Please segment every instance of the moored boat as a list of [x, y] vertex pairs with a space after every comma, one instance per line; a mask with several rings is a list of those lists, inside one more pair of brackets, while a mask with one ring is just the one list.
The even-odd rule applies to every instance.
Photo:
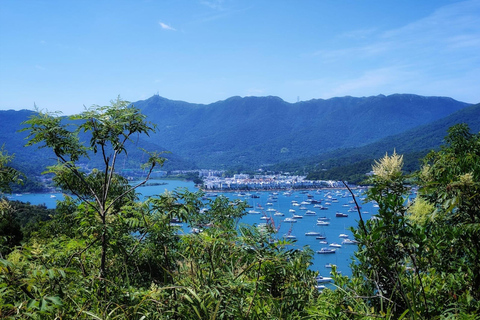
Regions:
[[319, 250], [317, 250], [317, 253], [320, 254], [332, 254], [336, 253], [336, 250], [335, 249], [331, 249], [327, 248], [324, 247]]

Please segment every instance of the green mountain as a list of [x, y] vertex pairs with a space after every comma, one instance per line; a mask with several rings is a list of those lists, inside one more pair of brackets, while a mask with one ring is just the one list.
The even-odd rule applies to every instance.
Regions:
[[160, 142], [164, 147], [204, 168], [249, 168], [278, 163], [316, 155], [343, 148], [359, 147], [442, 118], [469, 105], [445, 97], [428, 97], [406, 94], [386, 95], [359, 98], [351, 97], [334, 98], [326, 100], [319, 99], [295, 103], [288, 103], [277, 97], [234, 97], [207, 105], [194, 104], [178, 101], [173, 101], [157, 96], [133, 103], [158, 126], [157, 134], [151, 139]]
[[[445, 134], [445, 125], [434, 122], [449, 116], [463, 118], [462, 113], [468, 113], [468, 104], [443, 97], [427, 97], [405, 94], [397, 94], [388, 96], [334, 98], [325, 100], [319, 99], [295, 103], [288, 103], [277, 97], [234, 97], [206, 105], [169, 100], [156, 95], [148, 99], [134, 103], [157, 127], [157, 132], [147, 139], [137, 141], [137, 146], [152, 151], [169, 150], [165, 170], [178, 169], [209, 168], [246, 170], [274, 164], [278, 167], [293, 168], [304, 172], [336, 167], [362, 160], [377, 158], [393, 148], [400, 152], [403, 145], [407, 148], [409, 143], [413, 151], [419, 151], [429, 147], [428, 143], [435, 141], [434, 145], [438, 145]], [[29, 174], [39, 173], [55, 161], [51, 151], [34, 147], [24, 148], [26, 133], [18, 132], [22, 123], [35, 112], [26, 110], [16, 111], [0, 111], [0, 141], [10, 153], [15, 153], [15, 167]], [[142, 161], [142, 153], [136, 148], [129, 148], [129, 155], [119, 162], [121, 168], [129, 169], [136, 168]], [[423, 133], [432, 131], [419, 126], [436, 125], [443, 130], [440, 135], [423, 137]], [[397, 143], [395, 135], [406, 133], [405, 142]], [[368, 145], [370, 149], [361, 154], [352, 149]], [[96, 167], [94, 160], [84, 164], [89, 167]]]
[[[52, 151], [46, 148], [28, 147], [23, 147], [26, 143], [27, 132], [18, 132], [23, 127], [22, 122], [27, 120], [36, 112], [27, 110], [13, 111], [15, 110], [8, 110], [4, 111], [0, 110], [0, 120], [2, 124], [0, 127], [0, 147], [2, 144], [9, 154], [14, 154], [15, 156], [12, 166], [17, 169], [23, 172], [29, 177], [38, 176], [49, 166], [56, 163], [55, 157]], [[128, 148], [129, 152], [127, 156], [123, 156], [119, 158], [119, 169], [126, 169], [139, 168], [140, 164], [148, 160], [140, 148], [150, 151], [166, 151], [166, 149], [153, 141], [140, 140], [132, 142], [132, 146]], [[190, 169], [195, 168], [194, 164], [184, 160], [176, 154], [171, 153], [163, 155], [167, 160], [164, 167], [165, 170], [171, 170], [179, 167]], [[98, 167], [95, 158], [92, 159], [82, 164], [89, 168]]]
[[357, 148], [341, 149], [288, 163], [284, 163], [272, 166], [271, 170], [285, 170], [310, 172], [309, 178], [316, 179], [343, 179], [358, 182], [365, 177], [365, 173], [370, 171], [374, 160], [383, 157], [387, 151], [390, 155], [394, 150], [399, 154], [403, 154], [405, 162], [405, 171], [413, 171], [418, 169], [420, 164], [419, 159], [423, 157], [431, 150], [438, 149], [443, 144], [448, 129], [456, 124], [465, 123], [470, 127], [471, 132], [480, 132], [480, 103], [462, 109], [444, 118], [432, 122], [428, 124], [419, 126], [396, 135], [389, 136], [371, 144]]

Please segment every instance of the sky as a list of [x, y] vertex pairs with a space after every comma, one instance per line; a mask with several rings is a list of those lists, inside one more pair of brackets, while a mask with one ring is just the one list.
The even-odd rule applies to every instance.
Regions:
[[468, 103], [480, 103], [480, 0], [463, 1], [449, 0], [404, 0], [400, 1], [360, 0], [152, 0], [114, 1], [0, 0], [0, 110], [40, 109], [71, 114], [78, 113], [93, 105], [108, 105], [120, 95], [122, 99], [134, 102], [157, 94], [168, 99], [204, 104], [208, 104], [234, 96], [277, 96], [288, 102], [347, 96], [363, 97], [382, 94], [407, 93], [429, 96], [444, 96]]

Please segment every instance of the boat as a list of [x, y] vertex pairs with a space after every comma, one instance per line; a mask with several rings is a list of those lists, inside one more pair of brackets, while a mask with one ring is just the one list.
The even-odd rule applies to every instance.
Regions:
[[328, 246], [336, 248], [341, 248], [342, 246], [340, 244], [334, 243], [332, 243]]
[[321, 240], [326, 239], [326, 236], [324, 235], [320, 235], [316, 237], [317, 240]]
[[332, 254], [336, 253], [336, 250], [335, 249], [331, 249], [327, 248], [324, 247], [317, 251], [318, 254]]
[[342, 238], [347, 238], [350, 237], [346, 234], [340, 234], [339, 237]]
[[291, 213], [295, 213], [295, 210], [293, 209], [289, 209], [290, 214]]
[[331, 219], [325, 216], [323, 217], [319, 217], [318, 216], [317, 221], [328, 221]]
[[291, 217], [294, 219], [301, 219], [304, 217], [301, 215], [295, 215], [295, 214]]
[[296, 240], [296, 236], [294, 235], [292, 235], [293, 224], [292, 226], [291, 224], [289, 231], [288, 230], [287, 234], [284, 235], [284, 238], [288, 240]]
[[308, 209], [304, 206], [302, 206], [298, 209], [302, 210], [306, 210]]
[[348, 214], [343, 213], [339, 212], [337, 212], [336, 215], [336, 217], [348, 217]]
[[325, 263], [325, 268], [332, 268], [334, 265], [330, 263], [326, 264]]
[[344, 239], [342, 242], [342, 244], [357, 244], [358, 242], [359, 241], [348, 239]]
[[328, 244], [328, 242], [324, 240], [319, 241], [320, 244]]
[[326, 288], [326, 286], [322, 285], [316, 285], [315, 288], [320, 291]]
[[318, 236], [322, 235], [318, 232], [312, 231], [308, 232], [307, 233], [306, 231], [305, 236]]
[[333, 281], [333, 278], [329, 277], [317, 276], [316, 279], [318, 283], [330, 282]]
[[297, 221], [296, 219], [287, 217], [287, 218], [284, 219], [284, 222], [291, 223], [296, 223]]
[[305, 213], [305, 215], [316, 215], [316, 213], [315, 212], [311, 210], [307, 210]]
[[326, 226], [330, 225], [330, 222], [319, 220], [321, 221], [317, 221], [317, 225], [320, 226]]
[[284, 216], [284, 214], [278, 211], [277, 210], [274, 214], [274, 216]]
[[253, 210], [249, 210], [248, 213], [251, 214], [260, 214], [260, 212], [252, 209]]

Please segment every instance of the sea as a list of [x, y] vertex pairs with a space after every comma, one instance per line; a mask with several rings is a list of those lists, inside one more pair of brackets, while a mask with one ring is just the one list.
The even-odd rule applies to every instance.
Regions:
[[[308, 246], [314, 251], [311, 269], [319, 272], [320, 276], [329, 276], [331, 269], [330, 265], [336, 265], [338, 271], [345, 275], [351, 275], [351, 265], [357, 245], [355, 244], [342, 244], [344, 237], [353, 240], [350, 228], [358, 226], [359, 215], [349, 191], [345, 189], [320, 189], [322, 190], [268, 191], [220, 192], [214, 193], [209, 192], [208, 196], [212, 198], [223, 195], [233, 200], [240, 199], [248, 203], [247, 212], [253, 209], [254, 213], [249, 213], [239, 222], [254, 225], [259, 225], [267, 222], [272, 223], [277, 231], [276, 238], [283, 238], [288, 235], [295, 237], [292, 247], [302, 249]], [[177, 180], [150, 180], [155, 184], [141, 187], [136, 190], [144, 197], [153, 196], [161, 194], [167, 190], [172, 191], [178, 188], [185, 188], [191, 191], [199, 191], [192, 182]], [[9, 199], [36, 204], [43, 204], [49, 208], [56, 208], [56, 202], [63, 199], [63, 193], [49, 193], [47, 194], [18, 194], [10, 195]], [[355, 196], [364, 220], [368, 219], [375, 214], [377, 209], [373, 203], [363, 203], [364, 196], [361, 189], [353, 189]], [[320, 254], [316, 252], [322, 248], [336, 249], [334, 254]], [[317, 225], [317, 218], [326, 219], [329, 225], [321, 226]], [[315, 236], [305, 235], [309, 232], [317, 232], [326, 239], [319, 239]], [[286, 218], [292, 218], [293, 214], [300, 216], [294, 219], [295, 223], [285, 221]], [[336, 212], [345, 213], [347, 217], [336, 217]], [[190, 232], [187, 226], [183, 227], [184, 232]], [[326, 210], [321, 210], [318, 205], [325, 206]], [[341, 247], [330, 247], [333, 243]], [[311, 202], [318, 202], [316, 207]], [[289, 210], [295, 210], [294, 214]], [[311, 214], [305, 214], [308, 210]]]

